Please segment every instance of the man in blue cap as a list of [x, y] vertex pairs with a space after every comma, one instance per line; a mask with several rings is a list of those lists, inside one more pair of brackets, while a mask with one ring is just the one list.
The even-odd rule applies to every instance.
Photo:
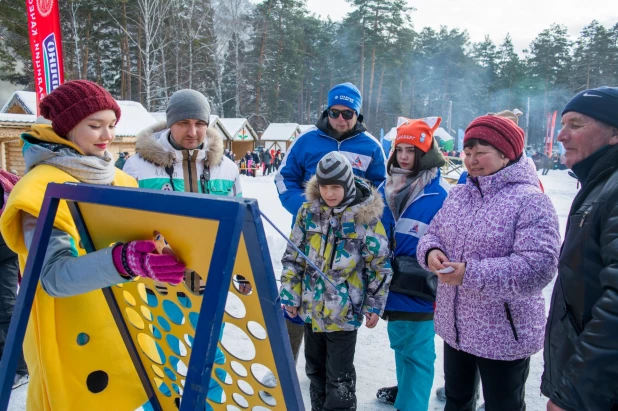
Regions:
[[[335, 86], [329, 91], [327, 109], [322, 113], [315, 126], [307, 130], [296, 139], [287, 152], [276, 175], [275, 180], [281, 203], [294, 217], [306, 199], [304, 193], [306, 183], [316, 172], [317, 165], [321, 158], [331, 151], [338, 151], [350, 161], [355, 175], [365, 178], [377, 187], [386, 179], [386, 161], [384, 152], [378, 140], [368, 133], [361, 114], [362, 98], [360, 91], [352, 83], [344, 83]], [[297, 358], [303, 336], [304, 327], [297, 315], [293, 320], [288, 317], [287, 325], [295, 361]]]
[[566, 106], [562, 114], [562, 129], [557, 137], [565, 149], [566, 164], [574, 173], [581, 184], [581, 189], [574, 199], [570, 212], [558, 267], [558, 277], [554, 287], [545, 336], [544, 359], [544, 371], [541, 388], [542, 393], [550, 399], [547, 405], [547, 411], [618, 410], [618, 87], [601, 87], [580, 92]]

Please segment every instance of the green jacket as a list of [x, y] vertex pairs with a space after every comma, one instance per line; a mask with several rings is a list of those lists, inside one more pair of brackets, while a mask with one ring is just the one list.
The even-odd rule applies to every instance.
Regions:
[[299, 314], [304, 321], [312, 324], [313, 330], [318, 332], [353, 331], [361, 326], [365, 314], [372, 313], [382, 315], [386, 301], [392, 274], [390, 263], [388, 239], [380, 218], [384, 208], [382, 197], [368, 183], [358, 178], [354, 181], [360, 197], [340, 213], [336, 213], [321, 200], [315, 175], [307, 184], [305, 195], [309, 201], [303, 204], [298, 213], [289, 239], [328, 277], [328, 282], [314, 269], [289, 244], [282, 259], [283, 270], [281, 278], [280, 296], [284, 305], [300, 307]]

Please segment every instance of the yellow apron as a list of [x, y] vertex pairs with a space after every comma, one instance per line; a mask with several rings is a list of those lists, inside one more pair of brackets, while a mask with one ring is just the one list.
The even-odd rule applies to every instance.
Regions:
[[[38, 284], [23, 346], [30, 377], [26, 409], [39, 411], [48, 410], [98, 410], [133, 411], [145, 403], [147, 398], [101, 290], [94, 291], [73, 297], [55, 298], [48, 295]], [[8, 246], [19, 255], [20, 268], [23, 273], [28, 254], [25, 246], [21, 225], [21, 211], [38, 217], [46, 188], [48, 183], [78, 182], [72, 176], [52, 166], [40, 165], [31, 170], [18, 182], [10, 196], [0, 222], [0, 229]], [[65, 201], [61, 201], [53, 227], [69, 233], [80, 256], [86, 253], [79, 245], [79, 236]], [[47, 126], [34, 126], [31, 134], [43, 140], [58, 142], [76, 148], [73, 144], [56, 136]], [[118, 186], [137, 187], [136, 180], [117, 169], [113, 185]]]

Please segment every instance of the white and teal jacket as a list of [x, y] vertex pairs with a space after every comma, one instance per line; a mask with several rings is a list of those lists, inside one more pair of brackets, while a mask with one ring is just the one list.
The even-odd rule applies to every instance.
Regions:
[[123, 171], [137, 179], [140, 188], [174, 191], [204, 193], [218, 195], [241, 196], [242, 193], [238, 168], [235, 163], [223, 155], [223, 140], [214, 128], [208, 128], [203, 149], [187, 150], [177, 150], [169, 143], [170, 131], [163, 121], [139, 133], [136, 140], [136, 155], [130, 157], [125, 164]]

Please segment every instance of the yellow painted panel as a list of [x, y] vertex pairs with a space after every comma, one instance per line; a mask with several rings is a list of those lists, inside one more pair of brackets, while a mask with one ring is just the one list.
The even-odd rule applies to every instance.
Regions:
[[[191, 287], [188, 277], [178, 287], [143, 279], [111, 287], [149, 378], [164, 410], [176, 410], [183, 392], [192, 343], [202, 298], [195, 283]], [[223, 388], [221, 403], [206, 401], [216, 411], [228, 410], [228, 405], [243, 409], [286, 410], [284, 400], [264, 319], [244, 239], [241, 235], [228, 295], [220, 297], [226, 299], [223, 336], [218, 346], [226, 356], [224, 364], [214, 364], [213, 378]], [[177, 255], [206, 281], [219, 225], [217, 221], [85, 204], [80, 204], [80, 209], [97, 249], [106, 247], [112, 242], [152, 238], [154, 230], [161, 232]], [[263, 384], [270, 371], [275, 386]], [[249, 282], [241, 285], [238, 280]]]

